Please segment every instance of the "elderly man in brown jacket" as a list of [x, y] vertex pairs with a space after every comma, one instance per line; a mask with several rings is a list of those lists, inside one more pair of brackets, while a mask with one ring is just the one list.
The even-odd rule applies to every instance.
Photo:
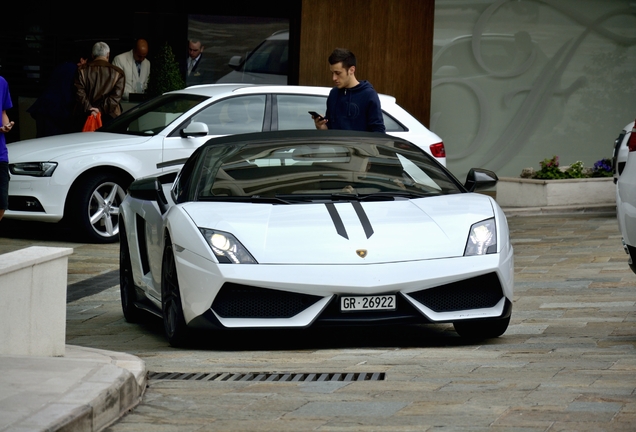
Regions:
[[100, 112], [104, 126], [122, 113], [120, 103], [125, 85], [125, 74], [120, 68], [109, 63], [110, 48], [105, 42], [97, 42], [92, 49], [93, 60], [79, 67], [75, 80], [77, 111], [83, 114], [84, 121], [90, 114]]

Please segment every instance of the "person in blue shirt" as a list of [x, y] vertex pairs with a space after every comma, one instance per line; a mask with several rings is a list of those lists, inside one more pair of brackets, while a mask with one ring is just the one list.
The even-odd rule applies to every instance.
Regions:
[[366, 80], [358, 81], [355, 76], [356, 66], [356, 57], [349, 49], [336, 48], [328, 58], [335, 87], [331, 90], [327, 100], [325, 117], [312, 116], [317, 129], [332, 129], [377, 132], [385, 133], [385, 127], [379, 97], [372, 85]]
[[7, 81], [0, 75], [0, 110], [1, 114], [0, 137], [0, 221], [4, 215], [5, 211], [8, 207], [8, 185], [9, 179], [8, 160], [8, 152], [6, 144], [5, 134], [11, 130], [15, 122], [9, 120], [6, 110], [12, 108], [12, 102]]

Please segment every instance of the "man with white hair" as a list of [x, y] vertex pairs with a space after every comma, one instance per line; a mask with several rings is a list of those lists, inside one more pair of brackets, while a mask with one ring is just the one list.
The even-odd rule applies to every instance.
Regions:
[[106, 125], [122, 113], [120, 103], [125, 85], [125, 75], [122, 69], [109, 63], [110, 48], [105, 42], [97, 42], [92, 49], [92, 60], [78, 68], [75, 80], [77, 111], [82, 114], [84, 122], [89, 115], [96, 115], [100, 111], [103, 125]]

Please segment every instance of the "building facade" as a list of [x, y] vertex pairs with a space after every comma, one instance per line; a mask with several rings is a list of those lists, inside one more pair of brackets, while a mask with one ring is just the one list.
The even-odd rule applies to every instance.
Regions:
[[[327, 57], [336, 46], [349, 48], [358, 56], [357, 78], [369, 80], [379, 92], [396, 96], [397, 102], [444, 139], [448, 167], [462, 180], [470, 167], [490, 168], [502, 176], [518, 176], [523, 167], [539, 168], [539, 161], [557, 154], [564, 166], [579, 160], [590, 167], [599, 159], [611, 157], [613, 141], [624, 126], [636, 117], [636, 6], [629, 0], [332, 0], [328, 6], [318, 0], [295, 0], [290, 2], [261, 4], [239, 0], [222, 4], [173, 4], [168, 11], [148, 6], [92, 12], [78, 16], [53, 3], [35, 8], [27, 4], [12, 4], [11, 20], [5, 20], [0, 38], [0, 72], [9, 82], [15, 107], [11, 117], [17, 120], [9, 142], [34, 136], [34, 125], [26, 110], [50, 82], [54, 67], [65, 61], [73, 61], [88, 54], [94, 41], [108, 42], [113, 56], [130, 49], [134, 40], [143, 36], [150, 43], [149, 61], [158, 48], [167, 42], [179, 61], [185, 60], [188, 39], [200, 39], [206, 64], [202, 82], [216, 82], [228, 76], [246, 78], [245, 67], [274, 74], [288, 84], [332, 86]], [[258, 49], [278, 59], [273, 69], [254, 55], [250, 65], [232, 68], [228, 65], [245, 58]], [[287, 34], [286, 51], [275, 51], [275, 39], [284, 39]]]

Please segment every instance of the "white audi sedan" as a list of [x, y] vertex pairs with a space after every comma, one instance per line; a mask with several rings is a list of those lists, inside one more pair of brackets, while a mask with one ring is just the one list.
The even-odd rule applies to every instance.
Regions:
[[[124, 198], [127, 187], [134, 179], [163, 172], [162, 162], [189, 157], [195, 149], [212, 137], [255, 132], [300, 129], [316, 129], [308, 110], [324, 113], [329, 88], [292, 86], [253, 86], [242, 84], [216, 84], [191, 87], [162, 95], [124, 113], [110, 125], [92, 133], [77, 133], [23, 141], [9, 144], [10, 173], [9, 206], [4, 218], [48, 222], [69, 222], [87, 242], [116, 242], [119, 233], [118, 220], [119, 206]], [[394, 96], [380, 95], [387, 133], [413, 142], [445, 165], [445, 153], [443, 141], [397, 104]]]
[[509, 325], [513, 303], [514, 256], [505, 215], [492, 197], [471, 192], [496, 185], [497, 177], [492, 171], [472, 169], [463, 185], [435, 159], [410, 142], [381, 133], [312, 130], [244, 134], [211, 139], [193, 153], [179, 172], [135, 180], [120, 208], [120, 288], [123, 314], [132, 323], [152, 312], [163, 319], [167, 340], [174, 346], [187, 342], [192, 329], [301, 328], [324, 325], [350, 326], [369, 324], [452, 323], [461, 337], [494, 338], [504, 333]]

